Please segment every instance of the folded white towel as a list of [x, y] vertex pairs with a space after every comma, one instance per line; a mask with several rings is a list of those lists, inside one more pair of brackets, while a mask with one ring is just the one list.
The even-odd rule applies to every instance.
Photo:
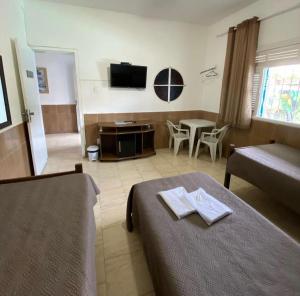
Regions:
[[193, 192], [187, 194], [186, 197], [193, 207], [205, 221], [208, 225], [210, 225], [233, 212], [231, 209], [210, 195], [204, 190], [200, 187], [199, 189]]
[[165, 191], [162, 191], [158, 193], [169, 207], [179, 219], [180, 219], [190, 214], [195, 212], [195, 210], [187, 199], [187, 193], [184, 187], [178, 187], [173, 189]]

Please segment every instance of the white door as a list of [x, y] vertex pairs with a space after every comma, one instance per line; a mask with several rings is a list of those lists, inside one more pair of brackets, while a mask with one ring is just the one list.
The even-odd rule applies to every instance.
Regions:
[[28, 127], [33, 163], [35, 175], [42, 174], [44, 168], [47, 162], [48, 155], [43, 121], [37, 77], [35, 55], [32, 49], [26, 44], [22, 44], [17, 39], [15, 42], [20, 76], [25, 108], [25, 115]]

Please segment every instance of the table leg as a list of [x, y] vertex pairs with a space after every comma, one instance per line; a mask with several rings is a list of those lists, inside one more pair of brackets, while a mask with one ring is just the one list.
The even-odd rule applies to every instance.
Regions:
[[198, 129], [195, 127], [191, 127], [190, 130], [189, 148], [189, 157], [191, 158], [192, 156], [194, 143], [196, 131]]

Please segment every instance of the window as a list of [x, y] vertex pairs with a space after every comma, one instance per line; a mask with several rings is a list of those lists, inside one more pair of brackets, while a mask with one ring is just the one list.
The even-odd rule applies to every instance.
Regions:
[[300, 63], [295, 65], [288, 65], [272, 67], [267, 67], [263, 69], [262, 81], [260, 91], [260, 98], [257, 110], [257, 116], [263, 118], [287, 122], [300, 124]]
[[292, 46], [280, 47], [262, 52], [258, 52], [256, 59], [256, 70], [253, 79], [252, 102], [253, 110], [256, 110], [255, 115], [260, 118], [269, 120], [296, 124], [300, 124], [300, 46], [298, 44]]

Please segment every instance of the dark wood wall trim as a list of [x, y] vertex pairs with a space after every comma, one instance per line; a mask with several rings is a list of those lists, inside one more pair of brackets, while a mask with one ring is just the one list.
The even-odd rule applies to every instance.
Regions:
[[236, 145], [237, 147], [253, 145], [268, 144], [272, 138], [276, 142], [288, 145], [300, 149], [300, 128], [296, 127], [279, 124], [258, 120], [252, 120], [251, 128], [247, 130], [235, 129], [230, 130], [227, 136], [224, 140], [226, 149], [226, 152], [228, 152], [229, 146], [232, 143]]
[[155, 144], [156, 148], [164, 148], [168, 146], [169, 133], [166, 124], [166, 120], [170, 120], [175, 123], [178, 123], [180, 119], [203, 118], [215, 121], [217, 114], [215, 113], [207, 112], [199, 110], [193, 110], [191, 111], [181, 111], [159, 112], [124, 113], [86, 114], [84, 116], [85, 127], [86, 146], [95, 145], [98, 134], [98, 126], [99, 122], [110, 122], [123, 120], [138, 121], [148, 121], [152, 122], [155, 129]]
[[[178, 123], [180, 119], [195, 118], [199, 118], [216, 121], [218, 114], [201, 110], [195, 110], [193, 111], [181, 111], [159, 112], [129, 113], [92, 114], [85, 114], [84, 117], [85, 124], [86, 144], [87, 146], [96, 144], [96, 140], [98, 135], [98, 122], [109, 122], [121, 120], [148, 120], [154, 122], [154, 126], [156, 131], [155, 143], [157, 148], [164, 148], [168, 147], [168, 143], [169, 133], [166, 126], [166, 119], [173, 121], [174, 123]], [[257, 120], [253, 120], [252, 123], [251, 128], [247, 130], [231, 129], [224, 140], [224, 153], [226, 154], [229, 150], [229, 146], [232, 142], [238, 147], [252, 145], [256, 145], [269, 143], [270, 139], [275, 139], [276, 142], [286, 144], [296, 148], [300, 148], [300, 128], [283, 125]]]
[[69, 133], [78, 132], [77, 119], [76, 104], [70, 105], [42, 105], [42, 109], [44, 125], [46, 134], [61, 133]]
[[26, 136], [25, 123], [22, 123], [0, 133], [0, 168], [1, 166], [0, 175], [0, 179], [17, 178], [31, 175], [31, 166], [28, 148], [28, 142]]

